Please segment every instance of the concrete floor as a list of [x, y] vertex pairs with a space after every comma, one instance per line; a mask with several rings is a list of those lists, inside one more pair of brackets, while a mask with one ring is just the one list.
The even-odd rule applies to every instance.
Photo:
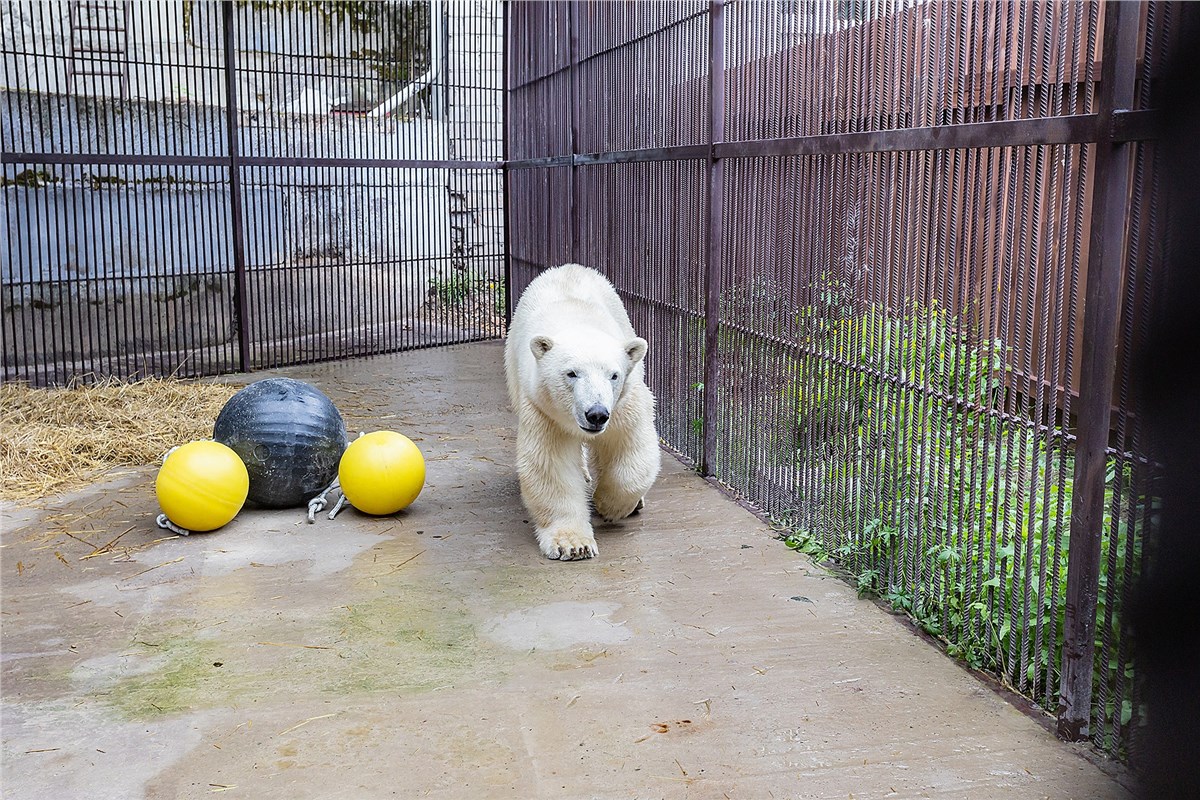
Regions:
[[[1105, 798], [1126, 796], [1111, 768], [1102, 770], [870, 602], [778, 542], [762, 523], [669, 457], [641, 516], [599, 529], [600, 558], [567, 564], [541, 558], [522, 512], [512, 462], [515, 420], [507, 408], [498, 342], [284, 370], [327, 391], [355, 429], [395, 428], [418, 441], [429, 463], [427, 487], [410, 510], [389, 518], [368, 518], [353, 510], [308, 526], [303, 511], [244, 510], [228, 527], [210, 534], [164, 539], [154, 525], [153, 468], [136, 469], [78, 495], [47, 500], [40, 509], [5, 507], [2, 559], [2, 792], [5, 798], [296, 798], [466, 797], [739, 798]], [[82, 558], [128, 529], [107, 555]]]

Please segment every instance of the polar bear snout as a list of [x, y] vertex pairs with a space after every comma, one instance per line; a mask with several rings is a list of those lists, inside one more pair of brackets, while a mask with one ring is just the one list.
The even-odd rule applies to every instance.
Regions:
[[575, 422], [586, 436], [594, 436], [605, 431], [615, 410], [615, 405], [618, 400], [623, 375], [618, 367], [610, 365], [597, 367], [593, 365], [579, 365], [568, 374], [576, 377], [568, 377], [567, 388], [573, 395], [572, 411]]
[[587, 409], [584, 415], [586, 424], [579, 427], [588, 432], [597, 433], [602, 432], [606, 426], [610, 416], [609, 409], [597, 402]]

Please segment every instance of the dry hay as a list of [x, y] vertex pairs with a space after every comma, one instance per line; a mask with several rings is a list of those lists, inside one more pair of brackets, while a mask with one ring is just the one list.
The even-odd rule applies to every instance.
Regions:
[[0, 384], [0, 500], [25, 501], [85, 487], [100, 474], [116, 467], [157, 464], [169, 449], [189, 441], [211, 437], [213, 422], [224, 404], [240, 387], [173, 379], [158, 378], [127, 382], [108, 380], [96, 384], [47, 389], [32, 388], [21, 382]]

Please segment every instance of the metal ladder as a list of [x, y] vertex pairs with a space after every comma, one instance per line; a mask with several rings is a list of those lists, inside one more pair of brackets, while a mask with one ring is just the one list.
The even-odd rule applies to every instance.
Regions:
[[127, 0], [73, 0], [70, 5], [70, 50], [67, 70], [67, 87], [70, 94], [92, 96], [118, 96], [123, 100], [128, 99], [129, 82], [128, 69], [129, 42], [128, 31], [132, 3]]

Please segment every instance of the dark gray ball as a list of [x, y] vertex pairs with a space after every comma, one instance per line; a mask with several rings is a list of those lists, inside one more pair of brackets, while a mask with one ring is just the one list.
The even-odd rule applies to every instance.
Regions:
[[238, 392], [226, 403], [215, 422], [213, 438], [234, 450], [245, 463], [249, 476], [249, 499], [262, 506], [280, 508], [302, 505], [329, 485], [337, 475], [340, 458], [347, 445], [346, 428], [341, 414], [328, 397], [310, 384], [287, 378], [269, 378], [251, 384]]

